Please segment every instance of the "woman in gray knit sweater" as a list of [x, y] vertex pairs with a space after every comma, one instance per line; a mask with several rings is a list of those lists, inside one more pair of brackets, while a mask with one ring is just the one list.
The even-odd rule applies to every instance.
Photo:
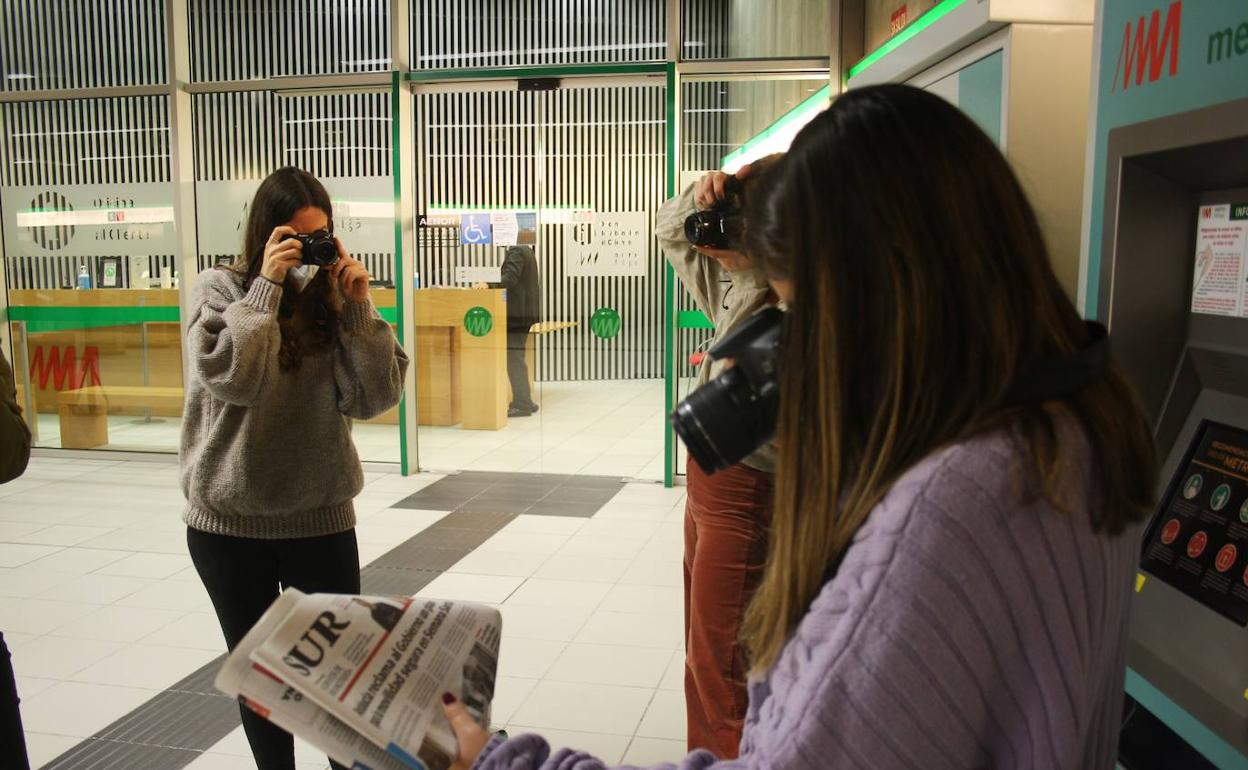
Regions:
[[[216, 610], [228, 647], [232, 650], [285, 586], [309, 592], [359, 593], [360, 585], [353, 502], [363, 485], [363, 472], [351, 435], [351, 420], [374, 417], [398, 403], [408, 360], [369, 297], [369, 272], [336, 241], [337, 261], [323, 267], [305, 262], [301, 236], [332, 230], [332, 204], [324, 188], [311, 174], [285, 167], [263, 180], [251, 205], [242, 255], [235, 265], [201, 272], [195, 285], [187, 337], [189, 363], [180, 456], [189, 552]], [[295, 768], [291, 735], [243, 708], [243, 724], [259, 770]]]

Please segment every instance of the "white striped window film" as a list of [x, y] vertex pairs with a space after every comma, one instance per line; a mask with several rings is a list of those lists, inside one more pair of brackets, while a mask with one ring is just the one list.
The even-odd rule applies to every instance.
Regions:
[[822, 57], [829, 55], [831, 15], [836, 4], [821, 0], [681, 0], [681, 43], [682, 57], [687, 60]]
[[[127, 184], [168, 184], [170, 180], [168, 99], [156, 96], [97, 99], [6, 103], [0, 106], [0, 188], [34, 188], [41, 191], [30, 203], [32, 208], [65, 209], [66, 188], [99, 186], [125, 197]], [[6, 267], [9, 289], [51, 289], [73, 284], [81, 265], [86, 264], [94, 285], [98, 285], [96, 256], [84, 257], [75, 251], [75, 240], [69, 228], [56, 228], [52, 233], [43, 228], [35, 237], [52, 244], [65, 244], [52, 255], [6, 251]], [[152, 253], [148, 258], [151, 275], [159, 275], [162, 267], [175, 268], [173, 253]], [[122, 257], [122, 285], [132, 286], [127, 256], [121, 248], [115, 256]]]
[[[577, 321], [578, 327], [538, 338], [538, 381], [662, 378], [664, 262], [652, 235], [646, 242], [645, 277], [567, 277], [564, 237], [567, 225], [551, 223], [555, 209], [592, 210], [598, 212], [645, 212], [652, 232], [653, 213], [663, 201], [665, 177], [665, 87], [657, 85], [567, 89], [525, 93], [513, 91], [415, 94], [417, 167], [415, 176], [417, 212], [435, 212], [440, 209], [505, 209], [551, 212], [539, 229], [536, 250], [542, 282], [542, 321]], [[501, 265], [502, 248], [461, 245], [456, 227], [428, 227], [417, 231], [418, 263], [422, 285], [454, 284], [456, 267]], [[599, 339], [591, 331], [589, 319], [602, 306], [618, 311], [623, 325], [617, 338]]]
[[189, 14], [192, 79], [198, 82], [291, 76], [387, 71], [392, 68], [391, 50], [390, 0], [306, 0], [302, 2], [259, 0], [189, 0]]
[[411, 51], [412, 69], [452, 69], [569, 64], [646, 62], [661, 61], [666, 57], [666, 21], [664, 0], [412, 0]]
[[[323, 180], [340, 179], [366, 180], [379, 200], [391, 201], [393, 193], [392, 168], [392, 130], [389, 93], [336, 93], [317, 95], [284, 95], [269, 91], [195, 94], [192, 101], [195, 154], [195, 175], [201, 208], [209, 202], [205, 183], [245, 181], [253, 187], [274, 170], [290, 164], [300, 168]], [[392, 241], [386, 247], [360, 251], [353, 248], [349, 236], [339, 232], [347, 246], [377, 280], [394, 281], [394, 255]], [[232, 240], [200, 231], [200, 268], [205, 269], [221, 258], [232, 257], [241, 245], [241, 231], [232, 250], [205, 248], [205, 244]], [[242, 212], [232, 209], [210, 217], [199, 211], [199, 219], [232, 228]], [[393, 216], [377, 224], [392, 235]]]
[[161, 84], [167, 82], [166, 31], [165, 4], [162, 0], [0, 0], [0, 91], [19, 91], [94, 88]]

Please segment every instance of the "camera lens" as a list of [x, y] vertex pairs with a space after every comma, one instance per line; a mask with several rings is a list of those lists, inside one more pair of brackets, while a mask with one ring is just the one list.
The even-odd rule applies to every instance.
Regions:
[[693, 213], [687, 217], [684, 226], [686, 238], [692, 245], [713, 248], [726, 248], [726, 243], [723, 230], [724, 220], [721, 212], [714, 210]]
[[303, 251], [303, 261], [307, 264], [312, 264], [320, 266], [330, 266], [338, 261], [338, 248], [331, 235], [325, 234], [314, 234], [305, 241]]
[[670, 418], [676, 433], [684, 442], [691, 455], [707, 473], [713, 473], [743, 460], [774, 435], [777, 405], [775, 398], [759, 399], [739, 371], [730, 369], [693, 392], [677, 406]]

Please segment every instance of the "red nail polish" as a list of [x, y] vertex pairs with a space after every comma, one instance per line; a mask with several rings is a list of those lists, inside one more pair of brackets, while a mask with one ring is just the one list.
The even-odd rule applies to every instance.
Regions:
[[453, 694], [449, 692], [445, 692], [442, 696], [442, 700], [443, 704], [447, 705], [451, 705], [455, 703], [457, 699]]

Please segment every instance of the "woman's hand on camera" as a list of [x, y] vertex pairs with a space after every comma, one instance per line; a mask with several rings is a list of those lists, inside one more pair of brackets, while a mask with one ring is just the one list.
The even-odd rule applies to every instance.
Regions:
[[265, 278], [280, 285], [284, 282], [288, 270], [301, 264], [302, 258], [302, 244], [298, 239], [286, 237], [297, 235], [296, 231], [291, 227], [283, 225], [274, 229], [265, 246], [260, 274]]
[[710, 209], [727, 196], [726, 186], [729, 180], [735, 177], [738, 180], [742, 180], [749, 176], [751, 164], [744, 164], [732, 175], [717, 171], [706, 174], [696, 184], [694, 197], [695, 203], [700, 210]]
[[335, 238], [340, 258], [330, 269], [332, 278], [340, 283], [344, 295], [350, 302], [361, 303], [367, 300], [369, 296], [369, 289], [371, 277], [364, 265], [349, 255], [339, 240]]

